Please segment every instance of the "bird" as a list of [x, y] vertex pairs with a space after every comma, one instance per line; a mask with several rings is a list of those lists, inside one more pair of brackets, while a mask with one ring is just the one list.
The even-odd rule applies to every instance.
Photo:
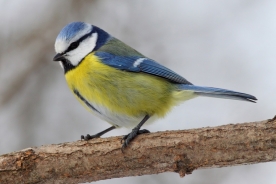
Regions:
[[149, 130], [140, 128], [146, 123], [152, 123], [157, 119], [163, 117], [175, 106], [183, 102], [194, 98], [200, 96], [222, 98], [254, 102], [258, 101], [256, 97], [248, 94], [220, 88], [208, 87], [194, 85], [190, 82], [175, 72], [155, 61], [147, 57], [95, 25], [83, 22], [72, 22], [65, 26], [58, 35], [55, 42], [55, 55], [52, 61], [58, 61], [64, 71], [65, 78], [70, 89], [79, 102], [90, 112], [113, 126], [93, 135], [87, 134], [86, 136], [82, 135], [81, 139], [88, 140], [99, 137], [112, 130], [121, 127], [125, 127], [133, 130], [122, 138], [122, 149], [125, 149], [137, 135], [150, 132]]

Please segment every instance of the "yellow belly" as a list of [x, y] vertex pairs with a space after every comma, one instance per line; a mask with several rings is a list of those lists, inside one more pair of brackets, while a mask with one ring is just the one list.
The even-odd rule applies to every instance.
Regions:
[[[123, 114], [128, 116], [139, 117], [146, 114], [151, 115], [156, 115], [160, 117], [164, 116], [170, 109], [180, 101], [193, 98], [195, 96], [190, 92], [177, 91], [175, 85], [162, 78], [143, 73], [128, 72], [116, 69], [103, 64], [98, 60], [97, 56], [90, 54], [74, 69], [67, 72], [65, 76], [70, 89], [72, 90], [76, 89], [87, 101], [104, 107], [113, 113]], [[83, 105], [86, 105], [82, 102]]]

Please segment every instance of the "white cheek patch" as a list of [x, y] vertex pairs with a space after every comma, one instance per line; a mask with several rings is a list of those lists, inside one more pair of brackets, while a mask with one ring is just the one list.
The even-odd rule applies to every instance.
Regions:
[[92, 35], [81, 42], [80, 42], [79, 46], [75, 49], [67, 53], [66, 53], [65, 57], [70, 61], [72, 65], [77, 66], [81, 60], [95, 48], [98, 36], [98, 34], [97, 33], [93, 33]]

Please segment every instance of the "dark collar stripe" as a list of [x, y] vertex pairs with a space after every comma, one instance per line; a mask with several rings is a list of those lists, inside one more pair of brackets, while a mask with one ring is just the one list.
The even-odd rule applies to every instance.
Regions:
[[78, 98], [82, 100], [88, 107], [97, 112], [100, 114], [102, 114], [92, 105], [80, 94], [78, 90], [74, 89], [73, 91], [75, 95], [76, 94]]

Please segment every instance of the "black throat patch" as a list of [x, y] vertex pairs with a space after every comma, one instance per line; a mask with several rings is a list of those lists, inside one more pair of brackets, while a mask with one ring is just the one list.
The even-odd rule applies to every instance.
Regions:
[[64, 59], [61, 60], [62, 65], [64, 70], [64, 74], [65, 74], [69, 71], [75, 68], [77, 66], [72, 65], [68, 60], [64, 58]]

